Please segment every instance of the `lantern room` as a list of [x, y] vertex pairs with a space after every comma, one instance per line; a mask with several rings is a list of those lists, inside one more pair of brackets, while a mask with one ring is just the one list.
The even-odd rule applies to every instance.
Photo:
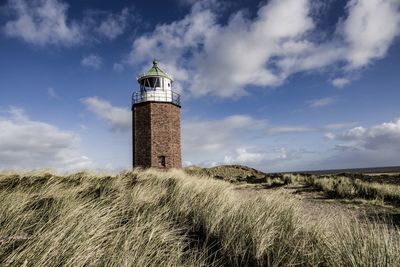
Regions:
[[152, 101], [157, 102], [170, 102], [176, 105], [180, 106], [180, 95], [172, 91], [172, 85], [173, 81], [172, 77], [158, 67], [158, 64], [156, 60], [153, 60], [153, 66], [145, 73], [139, 76], [137, 79], [140, 88], [139, 92], [135, 92], [132, 97], [133, 104]]

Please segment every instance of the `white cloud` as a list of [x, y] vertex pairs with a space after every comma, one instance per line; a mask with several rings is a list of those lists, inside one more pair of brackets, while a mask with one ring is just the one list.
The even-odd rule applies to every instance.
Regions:
[[90, 112], [94, 113], [97, 117], [106, 121], [110, 125], [112, 130], [117, 131], [123, 131], [131, 129], [132, 120], [131, 116], [132, 116], [129, 110], [121, 107], [117, 107], [113, 106], [107, 101], [101, 99], [97, 97], [90, 97], [80, 100], [86, 107]]
[[130, 18], [134, 17], [130, 8], [123, 8], [119, 14], [94, 10], [86, 11], [82, 20], [74, 20], [68, 17], [68, 10], [69, 6], [64, 0], [9, 0], [5, 7], [6, 13], [11, 19], [7, 21], [3, 29], [4, 33], [10, 37], [19, 38], [29, 43], [40, 46], [51, 45], [70, 46], [84, 43], [86, 41], [98, 41], [105, 38], [111, 40], [123, 34], [129, 25]]
[[267, 124], [265, 120], [258, 120], [246, 115], [242, 115], [238, 114], [215, 120], [200, 120], [194, 119], [190, 121], [186, 120], [182, 123], [183, 139], [183, 146], [186, 153], [190, 154], [215, 153], [234, 149], [238, 143], [247, 139], [248, 140], [264, 134]]
[[[167, 24], [159, 24], [152, 32], [135, 38], [128, 62], [132, 64], [147, 64], [152, 57], [157, 57], [165, 68], [173, 74], [179, 87], [189, 91], [192, 96], [215, 95], [221, 97], [236, 97], [246, 94], [247, 86], [272, 87], [280, 85], [292, 74], [304, 71], [319, 71], [326, 68], [333, 68], [342, 72], [355, 71], [384, 56], [388, 48], [398, 33], [399, 10], [400, 2], [392, 0], [353, 1], [346, 7], [347, 17], [341, 18], [334, 34], [323, 42], [315, 41], [315, 34], [319, 31], [316, 27], [312, 4], [307, 0], [273, 0], [260, 7], [255, 18], [248, 18], [242, 10], [232, 15], [226, 24], [218, 23], [218, 10], [197, 2], [193, 5], [191, 13], [180, 20]], [[350, 81], [342, 77], [331, 81], [337, 86], [343, 86]], [[375, 34], [378, 28], [384, 28], [381, 33]], [[387, 28], [383, 25], [391, 24]], [[375, 12], [371, 13], [372, 8]]]
[[365, 1], [357, 0], [353, 0], [348, 3], [349, 14], [348, 18], [344, 21], [342, 30], [346, 41], [349, 46], [347, 51], [348, 69], [356, 69], [368, 65], [374, 59], [378, 59], [384, 57], [389, 47], [395, 38], [400, 32], [400, 12], [399, 8], [400, 4], [399, 0], [371, 0]]
[[394, 149], [398, 150], [400, 155], [400, 119], [398, 119], [393, 121], [384, 123], [368, 128], [361, 127], [361, 126], [353, 128], [344, 133], [336, 135], [334, 139], [345, 141], [352, 141], [356, 142], [358, 146], [367, 149], [381, 149], [385, 148], [390, 149]]
[[94, 54], [89, 54], [91, 55], [84, 56], [81, 61], [81, 63], [83, 66], [90, 67], [97, 69], [101, 66], [103, 61], [102, 57], [99, 56]]
[[[296, 126], [271, 127], [267, 121], [244, 115], [235, 115], [219, 119], [207, 120], [194, 119], [182, 122], [183, 132], [183, 154], [186, 160], [198, 165], [209, 166], [213, 163], [222, 164], [244, 164], [264, 170], [299, 170], [345, 168], [372, 166], [397, 165], [400, 157], [400, 119], [371, 127], [353, 127], [358, 123], [352, 122], [338, 123], [312, 128]], [[306, 150], [302, 145], [304, 139], [311, 140], [314, 144], [308, 146]], [[280, 136], [279, 140], [285, 140], [281, 133], [288, 133], [287, 141], [277, 141], [272, 136]], [[327, 130], [337, 130], [351, 128], [343, 133], [325, 132]], [[325, 133], [326, 140], [318, 138], [320, 132]], [[298, 133], [304, 133], [304, 138], [300, 137]]]
[[346, 78], [336, 78], [331, 81], [333, 86], [340, 88], [341, 88], [349, 84], [350, 82], [350, 80]]
[[[130, 57], [130, 63], [142, 62], [155, 54], [167, 68], [173, 66], [171, 71], [179, 82], [189, 82], [191, 92], [195, 95], [214, 94], [224, 97], [244, 94], [243, 86], [250, 84], [262, 86], [277, 85], [282, 81], [282, 77], [264, 67], [268, 59], [282, 52], [281, 48], [286, 45], [290, 51], [294, 46], [298, 50], [304, 49], [296, 40], [313, 27], [312, 22], [307, 16], [307, 0], [295, 1], [286, 0], [284, 1], [275, 1], [259, 10], [257, 19], [253, 21], [246, 18], [242, 12], [235, 14], [226, 26], [219, 25], [216, 20], [216, 14], [195, 4], [190, 14], [180, 21], [169, 24], [159, 25], [152, 34], [141, 36], [134, 41], [133, 48]], [[188, 51], [191, 56], [187, 59]], [[178, 78], [175, 74], [178, 69]]]
[[0, 169], [21, 169], [44, 168], [49, 167], [66, 170], [82, 168], [90, 166], [91, 162], [89, 158], [82, 154], [79, 147], [80, 143], [78, 136], [72, 132], [64, 131], [50, 124], [38, 121], [30, 120], [22, 109], [11, 107], [7, 115], [0, 117], [0, 152]]
[[263, 164], [267, 165], [277, 161], [282, 161], [288, 158], [288, 154], [285, 148], [276, 149], [269, 152], [261, 151], [254, 151], [254, 149], [241, 147], [236, 149], [235, 153], [232, 155], [226, 155], [224, 159], [224, 164], [247, 164], [256, 165]]
[[259, 119], [246, 115], [238, 114], [218, 119], [212, 119], [204, 120], [196, 119], [186, 120], [182, 122], [183, 153], [185, 159], [197, 165], [204, 166], [209, 166], [221, 164], [243, 164], [264, 170], [280, 170], [294, 166], [296, 160], [300, 159], [304, 155], [309, 153], [304, 150], [297, 149], [289, 146], [293, 145], [288, 142], [283, 146], [275, 142], [271, 136], [283, 133], [293, 133], [304, 132], [310, 130], [304, 127], [292, 127], [288, 126], [286, 129], [270, 127], [267, 121], [263, 119]]
[[337, 137], [336, 136], [334, 133], [328, 132], [329, 133], [325, 133], [324, 137], [325, 135], [325, 139], [326, 138], [329, 140], [333, 140]]
[[[8, 110], [9, 117], [10, 117], [15, 121], [28, 121], [29, 119], [27, 115], [25, 113], [23, 109], [14, 106], [10, 106]], [[5, 120], [5, 118], [4, 117], [0, 117], [1, 119]]]
[[127, 25], [130, 14], [130, 10], [127, 8], [123, 8], [120, 14], [108, 14], [106, 19], [101, 22], [99, 26], [95, 29], [97, 33], [101, 36], [103, 36], [110, 40], [114, 39], [123, 33]]
[[327, 133], [326, 137], [333, 142], [340, 142], [335, 147], [336, 153], [322, 163], [334, 167], [341, 168], [354, 167], [370, 167], [398, 165], [400, 156], [400, 119], [370, 127], [364, 127], [358, 126], [339, 134]]
[[184, 161], [182, 165], [184, 166], [182, 167], [186, 167], [191, 166], [194, 164], [190, 161]]
[[20, 38], [29, 43], [40, 45], [52, 44], [63, 45], [70, 45], [78, 43], [82, 40], [82, 33], [79, 25], [74, 22], [69, 22], [67, 19], [67, 12], [68, 6], [65, 2], [56, 0], [35, 0], [31, 1], [17, 0], [10, 0], [7, 8], [14, 13], [15, 19], [7, 22], [4, 28], [4, 30], [7, 36]]
[[326, 97], [324, 98], [316, 99], [306, 102], [308, 103], [310, 107], [315, 108], [319, 108], [331, 105], [336, 101], [336, 97]]

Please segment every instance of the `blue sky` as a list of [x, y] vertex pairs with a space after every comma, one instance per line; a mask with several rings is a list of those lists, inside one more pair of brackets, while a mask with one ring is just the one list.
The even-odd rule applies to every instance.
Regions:
[[237, 1], [206, 0], [202, 1], [178, 0], [153, 2], [135, 1], [2, 0], [0, 7], [0, 169], [31, 169], [48, 167], [62, 170], [89, 169], [105, 169], [116, 170], [131, 167], [131, 132], [130, 95], [138, 89], [136, 77], [151, 66], [152, 59], [157, 57], [160, 66], [174, 77], [174, 88], [183, 96], [182, 111], [183, 162], [187, 165], [245, 164], [266, 171], [287, 171], [400, 165], [400, 111], [399, 107], [400, 61], [400, 2], [396, 0], [309, 1], [305, 0]]

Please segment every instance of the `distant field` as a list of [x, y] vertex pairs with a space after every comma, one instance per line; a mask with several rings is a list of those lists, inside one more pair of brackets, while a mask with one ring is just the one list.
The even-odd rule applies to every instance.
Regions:
[[[14, 173], [0, 174], [0, 266], [397, 266], [400, 255], [400, 233], [394, 225], [383, 218], [376, 219], [347, 212], [336, 199], [356, 199], [360, 192], [373, 192], [385, 202], [395, 203], [396, 192], [380, 188], [362, 191], [352, 190], [353, 180], [301, 175], [282, 175], [269, 176], [256, 170], [241, 166], [223, 166], [209, 169], [190, 168], [185, 171], [162, 172], [138, 169], [113, 176], [84, 173], [60, 176], [49, 173], [23, 174]], [[317, 202], [307, 197], [322, 196], [326, 193], [336, 202]], [[385, 203], [367, 203], [381, 207]], [[322, 213], [328, 206], [329, 212]]]

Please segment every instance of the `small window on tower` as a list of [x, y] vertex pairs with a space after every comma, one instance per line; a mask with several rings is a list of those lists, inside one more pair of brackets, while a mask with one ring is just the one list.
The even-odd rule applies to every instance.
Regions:
[[166, 167], [166, 157], [164, 156], [160, 156], [158, 157], [159, 167]]
[[170, 87], [170, 83], [168, 83], [168, 87]]

